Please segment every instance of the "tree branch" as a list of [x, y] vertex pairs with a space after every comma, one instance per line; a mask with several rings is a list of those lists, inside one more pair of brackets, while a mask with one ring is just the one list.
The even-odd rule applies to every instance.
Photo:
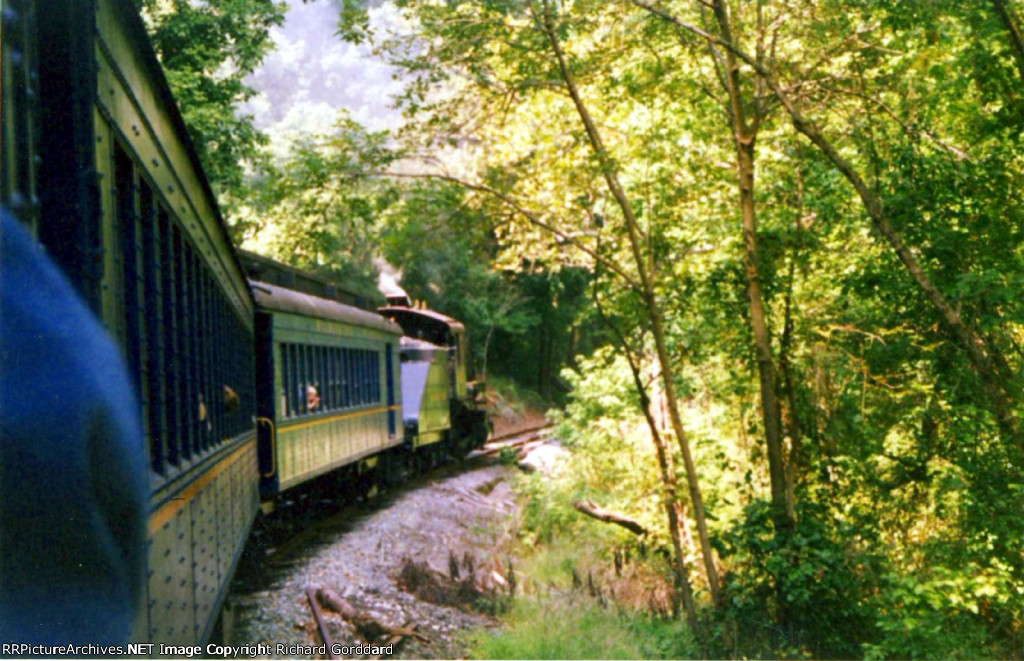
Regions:
[[467, 189], [487, 194], [497, 199], [532, 224], [554, 235], [560, 240], [572, 245], [609, 269], [622, 279], [630, 289], [638, 293], [643, 293], [641, 289], [634, 279], [619, 266], [578, 241], [575, 237], [560, 230], [545, 222], [535, 213], [524, 207], [508, 195], [492, 187], [482, 184], [475, 184], [451, 175], [438, 173], [409, 173], [379, 172], [377, 173], [368, 173], [368, 176], [375, 176], [411, 179], [430, 179], [450, 182]]
[[1020, 29], [1005, 0], [991, 0], [995, 10], [1004, 26], [1009, 32], [1014, 55], [1021, 81], [1024, 82], [1024, 40], [1022, 37]]
[[588, 516], [601, 521], [618, 525], [637, 535], [643, 536], [647, 534], [648, 530], [641, 524], [636, 521], [625, 516], [599, 507], [591, 501], [575, 501], [573, 504], [574, 509]]
[[970, 359], [993, 404], [1000, 426], [1011, 438], [1018, 439], [1020, 433], [1018, 420], [1012, 408], [1013, 394], [1008, 385], [1011, 376], [1005, 367], [1005, 360], [996, 344], [989, 342], [964, 320], [921, 266], [915, 253], [906, 243], [885, 212], [881, 197], [873, 192], [855, 168], [823, 134], [817, 124], [802, 113], [782, 88], [773, 72], [732, 43], [690, 24], [644, 0], [625, 0], [722, 47], [750, 66], [762, 77], [789, 114], [793, 127], [819, 148], [852, 185], [860, 198], [875, 228], [889, 244], [913, 280], [938, 311], [941, 319], [953, 333]]

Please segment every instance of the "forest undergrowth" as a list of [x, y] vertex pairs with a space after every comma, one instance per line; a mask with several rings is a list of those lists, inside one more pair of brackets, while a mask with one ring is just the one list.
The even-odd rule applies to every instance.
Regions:
[[[396, 133], [370, 131], [343, 112], [333, 133], [305, 137], [239, 184], [239, 163], [216, 171], [235, 238], [246, 247], [355, 286], [373, 287], [379, 257], [397, 268], [411, 299], [463, 321], [474, 341], [469, 351], [482, 381], [505, 375], [565, 405], [553, 416], [569, 457], [558, 474], [523, 477], [522, 588], [500, 637], [480, 637], [480, 656], [674, 656], [797, 658], [1024, 658], [1024, 147], [1024, 0], [960, 3], [872, 0], [761, 2], [620, 0], [428, 2], [393, 0], [391, 25], [359, 0], [342, 1], [337, 36], [368, 48], [409, 82], [395, 102], [407, 123]], [[210, 19], [205, 4], [145, 2], [172, 84], [222, 69], [237, 44], [239, 77], [258, 59], [279, 12], [246, 10], [251, 20], [226, 23], [255, 28], [222, 41], [231, 49], [190, 49], [180, 40]], [[185, 116], [205, 158], [252, 152], [259, 133], [202, 124], [251, 94], [231, 75], [214, 104], [183, 93], [195, 108]], [[644, 535], [584, 517], [577, 502], [631, 519]]]
[[[523, 473], [516, 484], [523, 503], [516, 557], [519, 587], [497, 633], [474, 633], [469, 649], [479, 658], [1020, 658], [1020, 591], [1005, 567], [983, 560], [985, 551], [953, 536], [933, 510], [947, 506], [951, 476], [936, 474], [932, 486], [903, 495], [923, 509], [913, 518], [881, 499], [880, 492], [896, 493], [897, 486], [875, 484], [874, 499], [852, 488], [858, 482], [866, 491], [865, 476], [852, 476], [848, 465], [831, 466], [801, 502], [798, 529], [781, 543], [774, 534], [769, 503], [757, 497], [754, 485], [760, 479], [738, 457], [753, 447], [729, 448], [729, 442], [707, 438], [700, 443], [702, 456], [716, 458], [720, 472], [709, 482], [714, 538], [723, 578], [724, 602], [715, 608], [704, 589], [696, 595], [702, 604], [696, 630], [683, 616], [672, 578], [671, 549], [662, 514], [657, 474], [648, 430], [636, 410], [635, 395], [621, 362], [598, 355], [581, 374], [565, 374], [575, 387], [567, 407], [547, 413], [568, 452], [552, 474]], [[644, 526], [643, 536], [580, 514], [573, 505], [581, 500], [595, 502]], [[694, 403], [686, 412], [691, 426], [711, 414]], [[866, 512], [887, 511], [871, 528], [863, 525]], [[693, 569], [698, 550], [690, 537], [688, 564]], [[832, 498], [839, 492], [848, 494], [837, 509]]]

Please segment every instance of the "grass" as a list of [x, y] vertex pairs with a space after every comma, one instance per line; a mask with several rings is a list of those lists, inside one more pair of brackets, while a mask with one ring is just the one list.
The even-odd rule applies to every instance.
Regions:
[[661, 620], [602, 607], [582, 593], [516, 600], [512, 609], [505, 617], [502, 629], [496, 633], [477, 633], [470, 645], [470, 654], [477, 659], [631, 659], [692, 658], [700, 655], [686, 627], [679, 620]]
[[702, 655], [682, 620], [652, 617], [614, 603], [602, 604], [589, 595], [586, 586], [574, 591], [572, 577], [574, 570], [585, 585], [592, 569], [597, 577], [601, 561], [593, 552], [593, 540], [582, 534], [571, 542], [561, 540], [549, 545], [522, 545], [518, 571], [523, 575], [521, 587], [508, 612], [503, 615], [501, 628], [496, 631], [475, 632], [467, 642], [470, 656], [480, 659], [575, 659], [694, 658]]
[[[619, 529], [583, 519], [571, 506], [584, 484], [608, 492], [635, 486], [595, 482], [594, 462], [586, 462], [573, 475], [527, 475], [516, 481], [516, 489], [524, 503], [518, 533], [519, 542], [514, 550], [518, 589], [507, 610], [500, 615], [501, 627], [473, 632], [466, 636], [466, 650], [473, 659], [652, 659], [697, 658], [704, 656], [682, 619], [649, 615], [646, 609], [665, 611], [667, 578], [662, 563], [638, 550], [634, 539]], [[489, 384], [503, 394], [499, 404], [511, 414], [539, 406], [533, 395], [507, 383]], [[614, 563], [618, 552], [627, 547], [633, 551], [622, 566]]]

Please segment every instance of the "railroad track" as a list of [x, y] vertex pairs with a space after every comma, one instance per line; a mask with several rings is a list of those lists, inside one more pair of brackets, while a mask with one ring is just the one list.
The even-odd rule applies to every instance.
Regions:
[[[259, 561], [247, 563], [246, 577], [236, 582], [231, 597], [236, 618], [232, 635], [246, 640], [267, 639], [289, 644], [352, 644], [360, 640], [358, 622], [324, 601], [318, 590], [330, 590], [357, 612], [393, 629], [391, 637], [375, 637], [376, 644], [401, 643], [402, 655], [417, 658], [459, 658], [465, 654], [458, 632], [489, 625], [488, 616], [454, 606], [440, 606], [409, 590], [398, 578], [406, 563], [413, 562], [446, 575], [452, 558], [471, 557], [478, 568], [489, 567], [494, 558], [502, 561], [508, 537], [507, 523], [514, 514], [515, 500], [510, 483], [514, 470], [491, 457], [479, 456], [476, 460], [446, 465], [417, 477], [373, 500], [332, 508], [319, 519], [314, 515], [305, 516], [291, 531], [278, 530], [273, 541], [265, 533]], [[506, 442], [536, 434], [539, 429], [527, 429], [498, 441]], [[318, 589], [317, 599], [310, 598], [310, 587]]]

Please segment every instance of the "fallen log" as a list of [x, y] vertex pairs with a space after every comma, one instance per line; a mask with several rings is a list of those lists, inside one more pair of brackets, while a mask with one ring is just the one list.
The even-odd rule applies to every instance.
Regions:
[[625, 528], [634, 534], [643, 536], [648, 533], [647, 529], [641, 524], [634, 520], [617, 513], [598, 507], [592, 502], [575, 501], [573, 505], [576, 510], [588, 516], [604, 522], [615, 524]]
[[333, 611], [352, 624], [360, 635], [369, 643], [374, 644], [385, 634], [390, 636], [413, 637], [425, 642], [430, 641], [427, 637], [411, 628], [390, 626], [359, 612], [350, 604], [330, 589], [322, 588], [316, 591], [316, 597], [324, 608]]
[[546, 438], [547, 436], [543, 434], [533, 434], [535, 435], [526, 436], [520, 439], [504, 442], [498, 445], [493, 445], [489, 442], [479, 450], [475, 452], [481, 456], [490, 456], [496, 454], [500, 454], [502, 450], [508, 448], [517, 449], [529, 443]]
[[488, 444], [522, 435], [525, 435], [547, 429], [553, 427], [554, 423], [547, 423], [542, 425], [525, 429], [523, 429], [486, 440]]
[[313, 588], [308, 588], [307, 595], [311, 610], [314, 616], [316, 627], [327, 652], [329, 659], [337, 659], [336, 655], [332, 651], [334, 646], [325, 622], [320, 611], [319, 605], [315, 594]]

